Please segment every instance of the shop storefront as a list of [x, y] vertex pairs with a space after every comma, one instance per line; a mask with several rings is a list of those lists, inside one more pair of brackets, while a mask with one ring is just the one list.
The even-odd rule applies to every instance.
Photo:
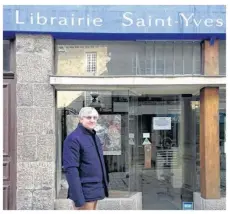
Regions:
[[[5, 209], [71, 209], [71, 204], [66, 198], [68, 186], [62, 168], [62, 146], [64, 138], [75, 128], [78, 122], [77, 115], [80, 109], [85, 106], [93, 106], [100, 112], [100, 119], [97, 128], [97, 132], [103, 143], [104, 156], [110, 183], [110, 197], [100, 202], [97, 209], [126, 209], [179, 210], [191, 205], [195, 209], [225, 209], [226, 176], [225, 151], [226, 82], [225, 7], [221, 6], [35, 6], [5, 6], [4, 14], [4, 82], [10, 75], [15, 84], [16, 102], [15, 106], [17, 130], [15, 134], [16, 153], [12, 152], [11, 155], [16, 155], [15, 161], [16, 165], [15, 174], [17, 181], [10, 177], [4, 181]], [[9, 203], [7, 197], [15, 194], [15, 203]], [[16, 182], [17, 189], [12, 186]]]

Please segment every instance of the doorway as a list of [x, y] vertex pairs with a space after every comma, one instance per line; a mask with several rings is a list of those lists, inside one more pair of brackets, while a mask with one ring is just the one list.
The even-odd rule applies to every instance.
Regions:
[[[135, 133], [133, 148], [133, 157], [131, 165], [135, 168], [135, 175], [131, 179], [135, 185], [129, 187], [134, 191], [138, 191], [142, 192], [142, 206], [143, 210], [178, 210], [182, 209], [182, 202], [192, 202], [192, 195], [194, 184], [195, 173], [193, 174], [196, 165], [195, 160], [195, 151], [194, 149], [196, 145], [193, 126], [193, 121], [191, 115], [191, 105], [186, 105], [186, 103], [190, 103], [191, 97], [186, 101], [182, 95], [170, 96], [164, 96], [148, 95], [136, 96], [131, 93], [129, 117], [130, 117], [129, 130], [130, 134]], [[190, 133], [185, 140], [186, 131], [190, 129]], [[187, 195], [184, 194], [185, 190]]]

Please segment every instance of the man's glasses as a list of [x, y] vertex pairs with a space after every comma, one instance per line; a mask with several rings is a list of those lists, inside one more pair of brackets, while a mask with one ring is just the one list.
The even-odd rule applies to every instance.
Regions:
[[92, 119], [97, 120], [99, 118], [96, 116], [85, 116], [86, 119], [91, 120]]

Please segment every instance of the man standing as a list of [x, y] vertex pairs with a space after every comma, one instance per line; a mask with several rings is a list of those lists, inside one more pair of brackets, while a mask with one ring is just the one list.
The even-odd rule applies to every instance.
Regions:
[[64, 142], [63, 151], [63, 165], [65, 172], [67, 180], [69, 186], [67, 198], [71, 199], [74, 204], [74, 209], [91, 210], [96, 210], [97, 201], [103, 199], [108, 196], [108, 184], [101, 142], [94, 129], [96, 125], [99, 116], [97, 110], [91, 107], [85, 107], [80, 110], [79, 114], [79, 118], [80, 122], [77, 127], [72, 133], [68, 135]]

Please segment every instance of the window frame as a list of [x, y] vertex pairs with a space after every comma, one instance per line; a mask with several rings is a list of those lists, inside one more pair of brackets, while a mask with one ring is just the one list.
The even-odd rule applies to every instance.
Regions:
[[[91, 52], [85, 52], [85, 69], [87, 74], [94, 74], [94, 76], [97, 72], [97, 52], [93, 52], [89, 51]], [[88, 56], [90, 56], [91, 64], [92, 64], [90, 68], [89, 66], [89, 72], [88, 69], [88, 65], [90, 64], [88, 58], [89, 60]], [[94, 67], [93, 64], [95, 64], [95, 69], [94, 71], [92, 68]], [[95, 58], [95, 61], [92, 60]], [[92, 70], [91, 72], [91, 68]]]

